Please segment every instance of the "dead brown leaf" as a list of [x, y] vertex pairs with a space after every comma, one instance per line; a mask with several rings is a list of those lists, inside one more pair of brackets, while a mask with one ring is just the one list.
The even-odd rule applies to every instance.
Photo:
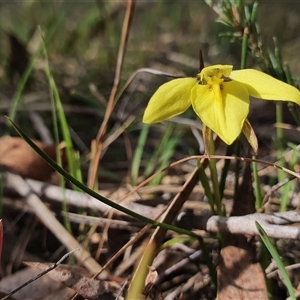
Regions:
[[[53, 270], [47, 273], [51, 278], [57, 281], [62, 283], [75, 291], [79, 294], [87, 299], [92, 300], [100, 299], [103, 300], [113, 300], [117, 297], [120, 287], [119, 285], [113, 282], [102, 281], [84, 276], [87, 274], [86, 270], [81, 268], [64, 265], [59, 265]], [[49, 263], [27, 262], [25, 264], [36, 268], [41, 271], [44, 271], [51, 267], [53, 264]]]
[[254, 252], [251, 246], [244, 236], [237, 236], [232, 235], [231, 238], [227, 237], [227, 245], [221, 251], [222, 258], [218, 270], [218, 292], [217, 299], [223, 300], [230, 299], [268, 299], [267, 295], [267, 291], [264, 274], [259, 263], [253, 262], [254, 256], [253, 258]]
[[[52, 167], [45, 162], [22, 138], [14, 137], [0, 137], [0, 165], [6, 169], [21, 176], [26, 178], [30, 178], [42, 181], [51, 181], [52, 177], [55, 173]], [[33, 140], [36, 145], [42, 150], [51, 158], [56, 162], [56, 150], [55, 146], [51, 145], [47, 145], [39, 141]], [[65, 162], [65, 158], [63, 154], [63, 159]]]
[[[28, 285], [16, 293], [8, 299], [25, 300], [45, 300], [46, 298], [51, 299], [69, 300], [74, 294], [73, 290], [52, 279], [48, 276], [43, 276], [37, 280], [32, 282]], [[0, 282], [0, 292], [3, 296], [6, 295], [23, 284], [36, 276], [41, 271], [31, 268], [26, 268], [10, 276], [3, 278]], [[55, 297], [59, 293], [59, 298]]]

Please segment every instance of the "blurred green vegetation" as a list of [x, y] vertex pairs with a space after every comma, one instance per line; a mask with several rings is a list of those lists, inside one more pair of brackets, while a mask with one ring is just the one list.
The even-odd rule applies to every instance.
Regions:
[[[61, 1], [14, 1], [0, 3], [0, 107], [2, 115], [7, 114], [20, 77], [18, 67], [22, 69], [26, 57], [31, 57], [41, 43], [38, 27], [46, 37], [50, 30], [57, 28], [46, 46], [50, 65], [50, 70], [58, 88], [69, 124], [84, 143], [86, 151], [90, 146], [90, 142], [96, 135], [104, 113], [104, 105], [91, 92], [89, 86], [92, 82], [104, 98], [108, 99], [113, 81], [120, 38], [126, 5], [126, 1], [81, 1], [77, 2]], [[231, 43], [229, 39], [220, 37], [220, 32], [231, 31], [226, 25], [216, 22], [218, 15], [203, 1], [137, 1], [121, 78], [121, 86], [137, 68], [150, 67], [174, 74], [184, 74], [194, 77], [199, 68], [198, 53], [202, 50], [206, 65], [216, 63], [233, 64], [235, 68], [240, 68], [241, 47], [239, 43]], [[300, 27], [300, 3], [293, 1], [260, 1], [258, 8], [258, 23], [265, 48], [274, 49], [273, 36], [277, 37], [278, 45], [282, 52], [283, 62], [289, 63], [293, 76], [299, 76], [300, 64], [297, 58], [300, 46], [300, 40], [298, 34]], [[30, 108], [40, 112], [47, 124], [51, 124], [51, 113], [48, 82], [44, 72], [44, 57], [39, 57], [30, 80], [30, 86], [25, 91], [17, 114], [19, 126], [32, 130], [27, 117], [28, 101], [30, 101]], [[154, 90], [168, 78], [150, 75], [142, 78], [139, 87], [133, 87], [119, 102], [123, 107], [123, 117], [132, 112], [139, 119], [146, 104]], [[198, 145], [185, 143], [185, 153], [193, 154]], [[126, 159], [125, 154], [113, 148], [106, 155], [113, 157], [119, 155]], [[140, 132], [139, 122], [129, 128], [129, 132]], [[248, 56], [248, 67], [258, 67], [254, 60]], [[11, 36], [21, 43], [21, 48], [11, 42]], [[117, 120], [122, 114], [117, 109]], [[216, 4], [220, 1], [210, 1]], [[16, 61], [17, 66], [11, 64]]]
[[[13, 1], [0, 3], [0, 97], [2, 114], [7, 114], [13, 94], [19, 81], [18, 66], [12, 66], [12, 57], [22, 66], [26, 57], [25, 48], [31, 57], [41, 43], [38, 28], [46, 35], [57, 26], [56, 30], [46, 46], [50, 64], [50, 71], [56, 83], [63, 103], [70, 106], [66, 108], [67, 118], [74, 130], [89, 148], [91, 139], [96, 136], [104, 111], [104, 105], [90, 92], [89, 85], [94, 83], [107, 101], [112, 86], [118, 49], [126, 5], [126, 1], [81, 1], [77, 2], [61, 1]], [[217, 21], [218, 16], [205, 2], [200, 1], [138, 1], [136, 7], [121, 78], [121, 86], [137, 68], [149, 67], [175, 74], [195, 75], [199, 68], [198, 57], [199, 49], [203, 51], [205, 64], [233, 64], [235, 68], [240, 68], [241, 47], [239, 43], [231, 43], [229, 39], [220, 37], [220, 33], [232, 30]], [[278, 46], [282, 51], [283, 62], [289, 63], [292, 75], [299, 76], [300, 64], [297, 58], [300, 46], [300, 40], [298, 34], [300, 27], [300, 3], [293, 1], [260, 1], [258, 9], [258, 23], [265, 48], [274, 49], [273, 37], [277, 36]], [[144, 108], [152, 93], [160, 84], [169, 79], [152, 75], [145, 77], [140, 88], [131, 88], [129, 100], [119, 102], [127, 105], [124, 111], [132, 109], [138, 119], [141, 115], [143, 110], [138, 108], [136, 103], [143, 103]], [[29, 88], [24, 91], [24, 96], [36, 92], [45, 94], [37, 96], [38, 100], [31, 100], [31, 108], [38, 109], [39, 105], [49, 104], [48, 85], [44, 70], [44, 62], [42, 56], [35, 64]], [[20, 126], [31, 127], [20, 104], [18, 115]], [[51, 115], [45, 107], [41, 113], [47, 122], [51, 122]], [[258, 67], [254, 60], [248, 57], [248, 67]], [[11, 36], [20, 42], [22, 48], [12, 45]], [[216, 4], [220, 1], [210, 1]], [[113, 155], [114, 149], [109, 153]], [[135, 127], [130, 130], [140, 129]]]
[[[0, 3], [0, 55], [1, 77], [3, 85], [4, 72], [10, 52], [7, 34], [14, 34], [25, 46], [30, 40], [34, 47], [33, 35], [39, 25], [44, 33], [49, 30], [62, 14], [66, 13], [66, 17], [47, 46], [47, 50], [50, 58], [76, 59], [84, 69], [83, 84], [91, 80], [99, 84], [104, 80], [110, 82], [113, 75], [125, 8], [125, 1], [80, 1], [76, 2], [60, 1], [13, 1]], [[197, 59], [199, 49], [204, 50], [205, 60], [211, 63], [229, 63], [237, 65], [239, 52], [239, 47], [233, 46], [226, 40], [218, 37], [218, 33], [224, 28], [222, 24], [214, 23], [218, 15], [202, 1], [138, 1], [135, 13], [123, 75], [124, 79], [137, 68], [148, 66], [154, 61], [158, 62], [163, 60], [164, 56], [170, 51], [183, 54]], [[295, 62], [300, 45], [300, 41], [298, 35], [300, 27], [300, 3], [296, 1], [259, 1], [258, 21], [260, 25], [261, 33], [266, 45], [272, 46], [274, 35], [278, 38], [279, 44], [287, 55], [283, 58], [289, 62]], [[292, 72], [298, 70], [299, 64], [291, 63]], [[188, 73], [193, 74], [193, 69], [181, 66]], [[199, 66], [195, 65], [195, 71]]]

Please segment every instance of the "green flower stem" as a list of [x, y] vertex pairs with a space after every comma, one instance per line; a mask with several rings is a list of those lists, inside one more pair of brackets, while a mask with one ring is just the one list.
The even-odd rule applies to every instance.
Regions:
[[[284, 139], [283, 128], [282, 128], [278, 126], [276, 129], [277, 145], [278, 145], [277, 150], [277, 159], [280, 165], [283, 165], [284, 157], [284, 148], [283, 141]], [[281, 204], [280, 207], [280, 211], [285, 211], [287, 210], [288, 200], [288, 196], [289, 192], [290, 184], [286, 184], [281, 190], [282, 190]], [[283, 122], [283, 120], [282, 103], [276, 103], [276, 123], [279, 124]], [[280, 182], [284, 180], [285, 178], [285, 172], [281, 170], [278, 170], [278, 181]]]
[[[222, 208], [221, 199], [219, 182], [218, 178], [218, 174], [216, 164], [216, 159], [209, 159], [209, 166], [211, 174], [211, 178], [213, 187], [214, 195], [214, 203], [216, 207], [216, 211], [218, 215], [222, 215]], [[213, 155], [215, 154], [215, 147], [214, 142], [211, 142], [210, 145], [210, 151], [209, 153]], [[213, 141], [213, 138], [211, 138], [211, 141]]]
[[[277, 159], [280, 165], [284, 164], [283, 163], [283, 156], [284, 152], [283, 141], [284, 139], [283, 128], [277, 126], [276, 130], [277, 146]], [[283, 193], [281, 200], [280, 211], [286, 211], [288, 203], [288, 191], [289, 185], [287, 185], [282, 189]], [[279, 124], [283, 122], [283, 118], [282, 105], [281, 103], [276, 103], [276, 123]], [[284, 180], [285, 179], [285, 175], [284, 171], [280, 170], [278, 170], [278, 181], [280, 182]]]
[[132, 163], [132, 168], [131, 173], [132, 183], [133, 185], [137, 185], [138, 178], [141, 161], [145, 146], [148, 136], [150, 128], [151, 127], [147, 124], [144, 124], [143, 126], [139, 137], [137, 146], [134, 155]]
[[[281, 127], [277, 126], [276, 130], [277, 144], [277, 158], [278, 160], [282, 160], [283, 156], [283, 140], [284, 136], [283, 134], [283, 130]], [[276, 103], [276, 123], [279, 124], [283, 122], [282, 105], [281, 103]], [[280, 180], [284, 179], [282, 176], [282, 173], [277, 175], [281, 176], [279, 179]]]
[[201, 163], [199, 162], [198, 166], [199, 178], [203, 188], [204, 188], [205, 194], [208, 200], [208, 202], [210, 206], [213, 213], [214, 214], [216, 214], [214, 202], [214, 197], [213, 197], [207, 176]]
[[249, 38], [248, 29], [247, 26], [244, 30], [242, 39], [242, 43], [241, 64], [241, 69], [245, 69], [246, 67], [247, 62], [248, 46], [248, 40]]
[[85, 192], [91, 196], [108, 205], [113, 208], [114, 208], [143, 222], [153, 225], [153, 226], [162, 228], [166, 230], [170, 230], [178, 233], [187, 235], [200, 241], [201, 242], [203, 238], [190, 231], [171, 225], [153, 220], [124, 207], [113, 201], [108, 199], [89, 188], [85, 185], [72, 176], [57, 164], [46, 154], [33, 142], [31, 140], [24, 132], [21, 128], [14, 123], [11, 119], [7, 118], [12, 125], [18, 133], [29, 145], [35, 151], [54, 169], [72, 183]]
[[[237, 160], [235, 164], [235, 176], [234, 191], [234, 195], [237, 195], [239, 187], [239, 173], [241, 164], [240, 160]], [[240, 156], [241, 152], [241, 143], [240, 138], [235, 141], [235, 152], [237, 156]]]
[[[219, 184], [220, 196], [222, 200], [223, 196], [225, 188], [226, 180], [228, 173], [229, 168], [231, 161], [232, 160], [225, 160], [224, 163], [224, 167], [222, 168], [222, 172]], [[231, 156], [233, 153], [233, 147], [234, 146], [230, 145], [228, 146], [227, 147], [225, 156]]]
[[[260, 180], [258, 174], [258, 172], [257, 163], [253, 161], [252, 163], [253, 171], [254, 180], [255, 190], [256, 206], [256, 210], [259, 210], [261, 208], [262, 204], [262, 196], [260, 184]], [[256, 157], [254, 156], [251, 157], [254, 159], [256, 159]]]

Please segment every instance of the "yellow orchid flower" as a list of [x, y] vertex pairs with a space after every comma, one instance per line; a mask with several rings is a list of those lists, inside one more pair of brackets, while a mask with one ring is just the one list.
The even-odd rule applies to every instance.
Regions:
[[153, 123], [163, 121], [171, 118], [184, 112], [192, 105], [195, 112], [205, 125], [213, 131], [227, 144], [232, 144], [241, 133], [245, 121], [249, 112], [250, 97], [267, 100], [284, 101], [290, 101], [300, 105], [300, 91], [294, 87], [270, 76], [262, 72], [252, 69], [232, 71], [232, 65], [214, 65], [202, 69], [196, 78], [181, 78], [172, 80], [160, 86], [151, 98], [145, 111], [143, 118], [143, 123]]

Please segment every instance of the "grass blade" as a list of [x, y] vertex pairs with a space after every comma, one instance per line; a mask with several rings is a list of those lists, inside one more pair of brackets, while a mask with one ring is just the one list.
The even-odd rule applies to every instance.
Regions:
[[[15, 116], [16, 116], [17, 108], [21, 98], [22, 93], [25, 87], [27, 81], [33, 69], [35, 62], [40, 55], [43, 50], [43, 45], [41, 45], [32, 57], [29, 64], [26, 69], [22, 77], [17, 86], [16, 91], [13, 97], [11, 109], [9, 112], [9, 118], [13, 120], [14, 120]], [[71, 9], [71, 4], [68, 9], [63, 13], [61, 13], [61, 14], [56, 22], [50, 29], [45, 39], [45, 45], [47, 45], [50, 41], [54, 34], [58, 29], [65, 18], [68, 14], [69, 10], [70, 7]]]
[[28, 143], [30, 147], [40, 155], [47, 163], [59, 173], [72, 183], [77, 186], [77, 187], [91, 196], [108, 205], [111, 207], [116, 209], [126, 214], [143, 222], [150, 224], [154, 226], [160, 227], [166, 230], [171, 230], [180, 234], [184, 234], [192, 237], [201, 241], [201, 237], [194, 233], [190, 231], [171, 225], [153, 220], [146, 217], [122, 206], [115, 202], [99, 194], [86, 186], [79, 181], [67, 172], [61, 167], [57, 164], [46, 154], [27, 136], [23, 130], [10, 119], [8, 117], [8, 120], [12, 125], [21, 137]]
[[296, 300], [293, 287], [286, 270], [280, 257], [276, 249], [272, 243], [270, 239], [262, 227], [258, 222], [255, 222], [260, 236], [263, 242], [275, 261], [282, 276], [282, 278], [287, 288], [290, 295], [291, 299]]
[[132, 184], [135, 185], [137, 184], [140, 166], [142, 156], [147, 139], [150, 127], [150, 125], [146, 124], [144, 124], [141, 131], [136, 149], [136, 151], [135, 151], [132, 163], [132, 170], [131, 174], [132, 180]]

